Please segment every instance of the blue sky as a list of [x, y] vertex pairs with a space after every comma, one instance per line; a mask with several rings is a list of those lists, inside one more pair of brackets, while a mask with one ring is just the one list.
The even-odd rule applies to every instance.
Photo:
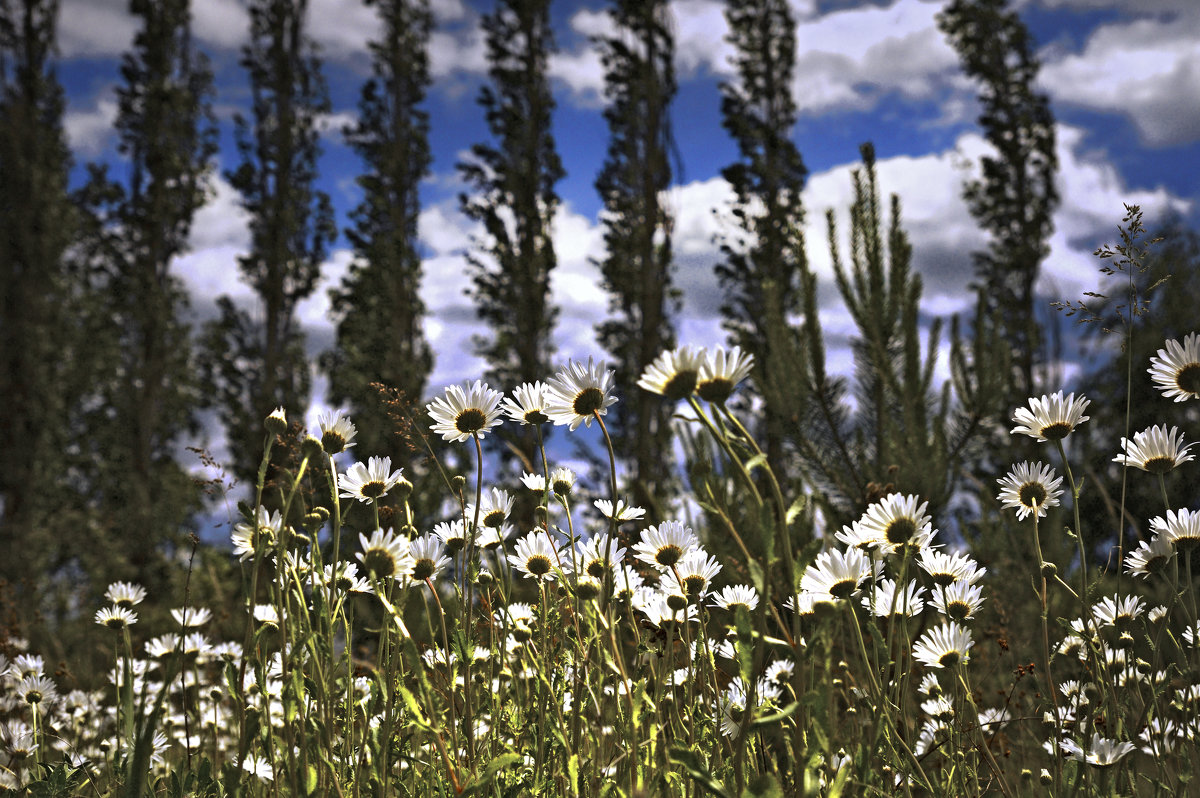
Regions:
[[[801, 112], [794, 136], [808, 167], [809, 258], [821, 281], [821, 308], [834, 363], [842, 363], [852, 327], [832, 288], [823, 217], [828, 207], [837, 210], [843, 231], [859, 144], [870, 139], [877, 149], [880, 189], [900, 195], [929, 316], [970, 311], [970, 253], [986, 243], [960, 198], [960, 188], [988, 149], [976, 126], [975, 90], [934, 22], [943, 0], [791, 0], [799, 24], [795, 95]], [[1097, 244], [1113, 240], [1124, 202], [1141, 204], [1150, 219], [1170, 211], [1200, 221], [1200, 4], [1194, 0], [1024, 0], [1015, 4], [1034, 34], [1043, 64], [1042, 83], [1058, 120], [1061, 206], [1039, 289], [1045, 300], [1072, 298], [1097, 287], [1099, 263], [1090, 255]], [[437, 356], [431, 389], [479, 375], [483, 365], [472, 355], [471, 335], [486, 332], [475, 320], [463, 264], [475, 230], [458, 212], [456, 164], [472, 143], [488, 139], [475, 98], [487, 68], [478, 19], [492, 4], [484, 0], [433, 0], [437, 28], [431, 47], [434, 82], [427, 105], [432, 117], [433, 170], [423, 189], [422, 242], [426, 256], [422, 293], [430, 309], [427, 330]], [[673, 0], [680, 91], [672, 113], [683, 169], [665, 199], [675, 215], [676, 284], [683, 290], [680, 343], [720, 344], [720, 290], [712, 274], [729, 195], [719, 171], [737, 156], [720, 123], [718, 83], [731, 78], [722, 7], [718, 0]], [[559, 108], [553, 130], [567, 171], [555, 238], [560, 265], [553, 282], [554, 297], [563, 309], [556, 339], [560, 359], [603, 355], [591, 331], [607, 312], [592, 260], [604, 254], [593, 181], [604, 157], [603, 74], [589, 36], [611, 30], [599, 0], [555, 0], [551, 9], [561, 51], [551, 66]], [[66, 127], [79, 162], [116, 159], [112, 131], [119, 55], [128, 48], [136, 28], [123, 0], [62, 0], [59, 71], [68, 99]], [[358, 197], [353, 180], [363, 167], [342, 141], [341, 126], [352, 117], [369, 66], [365, 44], [377, 28], [373, 12], [351, 0], [310, 0], [310, 33], [321, 46], [334, 106], [323, 138], [322, 185], [332, 196], [342, 225]], [[240, 282], [235, 259], [249, 241], [236, 193], [218, 176], [211, 203], [197, 217], [190, 251], [176, 266], [189, 287], [198, 319], [211, 314], [215, 297], [225, 293], [249, 303], [252, 293]], [[223, 125], [221, 169], [236, 167], [229, 117], [247, 100], [246, 78], [236, 62], [249, 25], [240, 0], [193, 0], [196, 39], [213, 61], [217, 74], [216, 108]], [[299, 310], [314, 352], [332, 344], [327, 288], [341, 279], [350, 257], [344, 238], [335, 243], [320, 289]]]

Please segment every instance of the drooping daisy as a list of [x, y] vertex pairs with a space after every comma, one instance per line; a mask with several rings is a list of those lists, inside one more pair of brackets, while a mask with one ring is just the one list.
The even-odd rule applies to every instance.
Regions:
[[677, 521], [669, 520], [642, 530], [641, 539], [633, 548], [636, 559], [648, 563], [661, 571], [665, 571], [680, 561], [688, 552], [699, 548], [699, 540], [690, 528]]
[[1162, 570], [1176, 552], [1168, 535], [1159, 534], [1152, 537], [1150, 541], [1142, 541], [1136, 549], [1132, 551], [1126, 556], [1125, 565], [1128, 572], [1133, 575], [1145, 578]]
[[352, 464], [345, 474], [339, 475], [338, 480], [341, 498], [351, 498], [366, 503], [379, 499], [399, 483], [402, 477], [402, 469], [391, 472], [391, 457], [379, 457], [371, 456], [367, 466], [360, 462]]
[[614, 573], [615, 569], [623, 563], [627, 549], [618, 545], [618, 541], [611, 538], [607, 532], [596, 534], [587, 541], [578, 543], [576, 547], [577, 568], [581, 573], [585, 573], [594, 579], [601, 580], [607, 575]]
[[328, 454], [333, 455], [341, 452], [354, 446], [353, 440], [356, 436], [357, 430], [353, 423], [340, 411], [330, 411], [319, 414], [318, 422], [321, 432], [321, 442], [323, 450]]
[[546, 423], [549, 419], [546, 410], [548, 391], [548, 386], [539, 380], [532, 383], [525, 383], [514, 389], [512, 397], [503, 399], [502, 409], [509, 418], [524, 425], [540, 425]]
[[95, 613], [95, 622], [110, 629], [117, 630], [129, 627], [137, 622], [137, 614], [127, 607], [117, 605], [99, 610]]
[[436, 524], [433, 530], [434, 534], [441, 539], [446, 546], [452, 553], [460, 550], [465, 547], [469, 539], [466, 523], [461, 518]]
[[[513, 497], [504, 490], [492, 487], [489, 491], [482, 493], [479, 509], [479, 524], [483, 527], [490, 527], [497, 528], [503, 525], [511, 513], [514, 502]], [[472, 503], [466, 507], [466, 518], [475, 518], [476, 509]]]
[[[918, 552], [927, 547], [934, 535], [930, 516], [924, 515], [928, 502], [923, 502], [918, 506], [919, 496], [893, 493], [872, 504], [854, 525], [853, 537], [859, 542], [858, 548], [877, 548], [885, 554], [901, 554], [905, 551]], [[873, 546], [861, 545], [866, 541], [875, 541]]]
[[243, 522], [236, 525], [231, 534], [234, 553], [238, 555], [240, 560], [245, 560], [259, 553], [271, 551], [283, 528], [282, 516], [278, 510], [270, 513], [260, 505], [255, 514], [255, 525]]
[[361, 550], [356, 556], [368, 573], [372, 574], [377, 579], [401, 579], [410, 576], [414, 562], [410, 552], [409, 542], [404, 538], [395, 534], [391, 529], [385, 531], [377, 527], [369, 539], [365, 534], [359, 533]]
[[1193, 456], [1187, 453], [1194, 443], [1184, 445], [1183, 432], [1172, 426], [1168, 432], [1166, 425], [1158, 425], [1134, 434], [1132, 442], [1121, 437], [1121, 446], [1124, 453], [1113, 458], [1115, 462], [1129, 465], [1154, 474], [1165, 474], [1184, 462], [1194, 460]]
[[743, 353], [739, 346], [735, 346], [727, 352], [723, 347], [717, 347], [707, 352], [701, 365], [696, 392], [705, 401], [716, 404], [720, 404], [726, 401], [740, 382], [750, 375], [754, 361], [753, 354]]
[[986, 574], [986, 568], [981, 568], [969, 555], [943, 552], [925, 548], [919, 555], [918, 564], [928, 574], [935, 585], [944, 586], [957, 582], [976, 583]]
[[412, 579], [417, 583], [436, 577], [443, 570], [450, 565], [451, 561], [443, 552], [444, 546], [443, 541], [434, 534], [426, 534], [411, 541], [409, 545], [410, 555], [414, 561], [411, 569]]
[[510, 564], [529, 578], [540, 580], [553, 581], [556, 577], [554, 568], [558, 561], [558, 547], [545, 531], [538, 530], [527, 534], [517, 541], [514, 553], [507, 556]]
[[1026, 461], [1016, 465], [1005, 477], [997, 480], [1001, 488], [997, 497], [1005, 508], [1015, 508], [1018, 520], [1022, 520], [1033, 513], [1042, 518], [1046, 515], [1046, 508], [1059, 505], [1059, 498], [1063, 492], [1060, 488], [1062, 477], [1056, 477], [1052, 468], [1040, 462], [1032, 463]]
[[[618, 523], [639, 519], [645, 516], [645, 509], [627, 504], [624, 499], [618, 499], [615, 519]], [[598, 499], [593, 502], [595, 507], [599, 510], [604, 517], [614, 519], [613, 506], [611, 501], [604, 499]]]
[[951, 621], [926, 631], [913, 647], [913, 657], [930, 668], [952, 667], [959, 664], [965, 664], [969, 659], [969, 650], [974, 644], [969, 630], [961, 626], [957, 622]]
[[924, 596], [925, 590], [914, 581], [910, 581], [905, 589], [900, 589], [894, 581], [889, 579], [883, 579], [878, 582], [873, 591], [861, 597], [859, 602], [869, 611], [873, 610], [876, 616], [886, 618], [893, 615], [911, 617], [921, 614], [925, 605]]
[[808, 566], [802, 576], [800, 588], [803, 594], [814, 594], [818, 597], [827, 596], [837, 600], [848, 598], [858, 592], [862, 582], [871, 575], [871, 564], [869, 558], [859, 549], [849, 549], [844, 552], [839, 550], [822, 551], [814, 562]]
[[1187, 554], [1200, 544], [1200, 512], [1193, 512], [1184, 508], [1177, 511], [1168, 511], [1165, 519], [1161, 517], [1157, 517], [1151, 520], [1150, 525], [1154, 532], [1165, 537], [1175, 550]]
[[753, 587], [746, 585], [727, 586], [720, 591], [713, 594], [710, 600], [711, 606], [734, 611], [738, 605], [745, 607], [747, 611], [752, 611], [757, 607], [759, 600], [758, 593]]
[[184, 628], [198, 627], [207, 623], [211, 618], [211, 611], [203, 607], [184, 607], [170, 610], [172, 616], [178, 624]]
[[1085, 751], [1074, 739], [1060, 741], [1059, 746], [1070, 758], [1086, 763], [1095, 767], [1110, 767], [1135, 749], [1135, 745], [1128, 742], [1121, 742], [1100, 737], [1099, 733], [1093, 733], [1089, 747]]
[[1158, 350], [1157, 357], [1151, 358], [1151, 366], [1148, 371], [1153, 381], [1166, 398], [1173, 398], [1175, 402], [1182, 402], [1188, 399], [1200, 397], [1200, 339], [1194, 331], [1186, 336], [1182, 345], [1176, 339], [1166, 340], [1166, 348]]
[[549, 382], [546, 412], [555, 425], [568, 425], [573, 432], [581, 422], [588, 426], [596, 415], [606, 415], [608, 407], [617, 402], [616, 397], [610, 396], [614, 375], [614, 371], [606, 370], [604, 361], [595, 364], [590, 356], [587, 365], [571, 361]]
[[1030, 399], [1028, 408], [1017, 408], [1012, 419], [1019, 425], [1011, 430], [1012, 434], [1021, 433], [1035, 438], [1040, 441], [1049, 441], [1061, 440], [1069, 435], [1077, 425], [1091, 418], [1082, 414], [1090, 402], [1081, 395], [1078, 399], [1073, 392], [1064, 398], [1063, 391], [1054, 394]]
[[958, 582], [934, 591], [932, 603], [941, 613], [951, 620], [961, 622], [974, 618], [982, 608], [983, 604], [982, 586], [963, 582]]
[[671, 400], [683, 399], [692, 394], [696, 387], [705, 354], [704, 349], [697, 349], [690, 346], [684, 346], [663, 352], [645, 368], [637, 384], [641, 388]]
[[435, 398], [426, 408], [434, 422], [431, 429], [448, 441], [457, 442], [466, 441], [474, 435], [482, 437], [493, 427], [500, 422], [502, 394], [478, 380], [473, 383], [466, 382], [461, 386], [454, 385], [446, 388], [444, 396]]
[[106, 590], [105, 597], [117, 607], [130, 608], [142, 602], [146, 595], [145, 589], [139, 585], [127, 582], [118, 581], [110, 584]]

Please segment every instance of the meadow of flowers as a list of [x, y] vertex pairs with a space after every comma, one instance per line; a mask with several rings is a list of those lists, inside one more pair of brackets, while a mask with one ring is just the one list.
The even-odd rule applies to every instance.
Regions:
[[[146, 629], [137, 622], [141, 603], [178, 601], [114, 582], [94, 620], [111, 631], [114, 655], [107, 681], [90, 692], [61, 690], [40, 656], [9, 640], [14, 656], [0, 658], [1, 786], [33, 795], [777, 796], [782, 795], [1172, 795], [1191, 790], [1200, 699], [1200, 628], [1191, 557], [1200, 540], [1200, 514], [1170, 505], [1167, 488], [1176, 467], [1193, 459], [1182, 432], [1163, 423], [1119, 440], [1115, 459], [1162, 486], [1163, 514], [1148, 521], [1154, 536], [1127, 546], [1119, 573], [1102, 573], [1085, 547], [1068, 439], [1087, 418], [1088, 399], [1058, 392], [1014, 409], [1012, 435], [1035, 438], [1045, 450], [1043, 461], [1016, 463], [990, 486], [1032, 556], [1024, 583], [994, 584], [973, 556], [935, 528], [919, 495], [886, 494], [851, 525], [824, 531], [804, 496], [787, 496], [730, 400], [753, 366], [740, 350], [679, 348], [662, 354], [635, 386], [677, 404], [682, 423], [711, 443], [721, 460], [689, 482], [691, 504], [734, 556], [718, 557], [685, 515], [653, 524], [620, 493], [611, 448], [606, 499], [583, 503], [574, 472], [546, 461], [515, 484], [491, 484], [481, 441], [502, 424], [576, 427], [596, 424], [608, 441], [605, 415], [622, 398], [603, 362], [571, 363], [547, 382], [522, 385], [507, 397], [480, 382], [450, 387], [427, 406], [427, 429], [471, 455], [474, 474], [445, 478], [448, 514], [431, 529], [415, 529], [408, 501], [414, 487], [391, 460], [356, 451], [353, 420], [333, 413], [299, 442], [299, 465], [273, 493], [265, 487], [271, 452], [289, 428], [281, 410], [268, 417], [256, 502], [230, 536], [245, 577], [241, 634], [217, 640], [209, 607], [177, 606], [172, 628]], [[1147, 368], [1155, 385], [1178, 402], [1200, 398], [1200, 337], [1167, 342]], [[994, 591], [1027, 592], [1041, 615], [1022, 620], [1012, 640], [1000, 639], [980, 621]], [[1065, 533], [1039, 526], [1053, 508], [1066, 512], [1074, 551], [1046, 542]], [[342, 519], [352, 510], [376, 520], [371, 532], [343, 536]], [[512, 508], [522, 490], [536, 500], [531, 522], [518, 524]], [[389, 528], [378, 524], [384, 500], [403, 509]]]

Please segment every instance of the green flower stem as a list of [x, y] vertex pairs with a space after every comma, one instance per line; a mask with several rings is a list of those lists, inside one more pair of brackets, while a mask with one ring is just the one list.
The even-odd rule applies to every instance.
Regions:
[[1088, 572], [1086, 553], [1083, 540], [1083, 533], [1080, 519], [1079, 498], [1081, 486], [1076, 484], [1061, 438], [1055, 441], [1071, 491], [1072, 499], [1074, 523], [1074, 531], [1080, 553], [1080, 566], [1081, 588], [1079, 595], [1081, 618], [1087, 617]]
[[[1062, 715], [1057, 696], [1057, 686], [1052, 676], [1049, 640], [1048, 607], [1048, 584], [1046, 576], [1046, 566], [1040, 541], [1039, 524], [1039, 513], [1033, 512], [1033, 528], [1041, 582], [1041, 589], [1040, 593], [1042, 636], [1044, 664], [1044, 676], [1047, 691], [1050, 696], [1054, 710], [1056, 744], [1061, 731]], [[1057, 795], [1061, 791], [1062, 773], [1062, 758], [1055, 755], [1054, 791]]]
[[996, 761], [990, 749], [989, 742], [983, 733], [982, 727], [978, 724], [979, 709], [974, 700], [971, 689], [966, 679], [965, 663], [960, 660], [956, 668], [956, 674], [966, 700], [970, 705], [972, 710], [972, 716], [975, 720], [975, 729], [979, 737], [979, 745], [984, 754], [985, 759], [999, 782], [1001, 791], [1006, 796], [1013, 796], [1012, 792], [1004, 777], [1003, 772]]

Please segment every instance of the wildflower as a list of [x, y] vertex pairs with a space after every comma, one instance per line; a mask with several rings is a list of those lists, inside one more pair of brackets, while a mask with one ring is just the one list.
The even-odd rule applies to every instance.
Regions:
[[1168, 431], [1165, 425], [1151, 427], [1135, 434], [1132, 442], [1121, 437], [1121, 445], [1124, 453], [1113, 458], [1115, 462], [1131, 465], [1148, 472], [1156, 474], [1165, 474], [1184, 462], [1190, 461], [1195, 458], [1186, 452], [1195, 444], [1183, 444], [1184, 435], [1173, 426]]
[[641, 586], [634, 591], [631, 601], [635, 609], [643, 614], [648, 622], [660, 629], [668, 622], [697, 620], [697, 608], [695, 604], [689, 604], [685, 601], [683, 605], [672, 606], [667, 594], [657, 589], [647, 586]]
[[130, 609], [122, 606], [115, 606], [98, 610], [95, 615], [95, 622], [110, 629], [119, 630], [135, 624], [137, 620], [137, 614]]
[[908, 549], [919, 551], [927, 547], [934, 534], [930, 517], [924, 514], [928, 503], [917, 504], [918, 496], [893, 493], [869, 506], [861, 518], [856, 522], [847, 536], [854, 540], [857, 548], [870, 550], [876, 548], [886, 553], [898, 553]]
[[1175, 551], [1189, 552], [1200, 544], [1200, 512], [1192, 512], [1185, 508], [1178, 511], [1168, 511], [1165, 519], [1161, 517], [1157, 517], [1151, 520], [1150, 525], [1153, 531], [1157, 534], [1163, 535], [1171, 544]]
[[743, 606], [748, 611], [752, 611], [757, 607], [759, 600], [758, 592], [752, 587], [747, 585], [726, 586], [719, 592], [712, 595], [711, 606], [734, 611], [737, 606]]
[[887, 617], [892, 615], [914, 617], [924, 610], [924, 589], [914, 581], [910, 581], [907, 587], [901, 590], [893, 580], [883, 579], [875, 586], [873, 594], [864, 596], [859, 600], [863, 607], [874, 612], [877, 617]]
[[234, 553], [238, 555], [240, 560], [244, 560], [258, 553], [268, 551], [282, 531], [284, 521], [279, 511], [270, 514], [264, 507], [259, 506], [255, 514], [255, 524], [241, 522], [235, 526], [231, 534]]
[[790, 682], [794, 671], [794, 661], [782, 659], [773, 662], [767, 668], [764, 674], [764, 679], [779, 685], [785, 685]]
[[118, 581], [110, 584], [106, 590], [105, 597], [117, 607], [129, 608], [142, 602], [147, 594], [142, 586], [131, 583]]
[[461, 518], [450, 521], [440, 523], [434, 526], [433, 532], [446, 546], [452, 553], [463, 549], [468, 541], [467, 526]]
[[355, 463], [343, 474], [338, 479], [341, 497], [354, 499], [366, 503], [379, 499], [399, 483], [402, 477], [402, 469], [390, 473], [391, 461], [390, 457], [379, 457], [371, 456], [368, 464]]
[[568, 425], [573, 432], [581, 422], [590, 427], [593, 418], [598, 415], [605, 415], [608, 407], [617, 402], [616, 397], [610, 396], [614, 372], [606, 369], [603, 361], [596, 365], [590, 357], [586, 366], [572, 361], [551, 380], [548, 387], [547, 413], [555, 425]]
[[1015, 508], [1018, 520], [1022, 520], [1033, 513], [1040, 518], [1045, 516], [1047, 507], [1058, 506], [1060, 497], [1063, 492], [1060, 488], [1062, 477], [1056, 477], [1053, 469], [1041, 462], [1033, 463], [1026, 461], [1016, 465], [1004, 478], [997, 480], [1001, 487], [1000, 492], [997, 497], [1002, 503], [1002, 507]]
[[279, 624], [279, 617], [277, 609], [274, 605], [264, 604], [256, 604], [253, 610], [253, 618], [258, 623], [273, 627], [278, 628]]
[[[512, 496], [505, 491], [498, 488], [491, 488], [491, 490], [482, 494], [479, 509], [479, 524], [484, 527], [498, 528], [507, 520], [512, 510], [514, 500]], [[466, 510], [466, 516], [474, 519], [476, 509], [473, 505], [469, 505]]]
[[546, 409], [548, 397], [548, 386], [540, 381], [519, 385], [513, 392], [512, 398], [505, 398], [502, 403], [502, 408], [509, 418], [524, 425], [540, 425], [546, 423], [549, 419]]
[[1100, 737], [1098, 733], [1093, 733], [1090, 745], [1086, 751], [1075, 741], [1070, 739], [1060, 741], [1059, 746], [1070, 758], [1098, 767], [1110, 767], [1136, 748], [1133, 743], [1121, 742]]
[[688, 552], [699, 548], [699, 541], [690, 528], [677, 521], [667, 520], [656, 526], [649, 527], [642, 531], [641, 541], [633, 546], [635, 558], [653, 566], [661, 571], [668, 569], [680, 561]]
[[1029, 408], [1017, 408], [1012, 419], [1019, 425], [1011, 430], [1012, 434], [1020, 433], [1028, 435], [1041, 441], [1052, 440], [1061, 440], [1069, 435], [1077, 425], [1090, 418], [1082, 414], [1091, 401], [1082, 397], [1076, 398], [1073, 392], [1064, 398], [1063, 392], [1059, 391], [1052, 395], [1029, 399]]
[[357, 554], [357, 558], [368, 572], [378, 579], [392, 578], [399, 579], [411, 575], [413, 562], [408, 543], [405, 539], [394, 534], [390, 528], [387, 532], [377, 528], [368, 539], [365, 534], [360, 533], [360, 542], [362, 551]]
[[628, 564], [623, 564], [614, 579], [614, 598], [621, 600], [631, 600], [636, 590], [644, 586], [644, 580], [638, 572]]
[[412, 578], [418, 582], [434, 578], [450, 565], [451, 560], [443, 552], [443, 542], [435, 534], [426, 534], [410, 542], [410, 554], [415, 563], [411, 566]]
[[160, 659], [174, 653], [180, 644], [180, 640], [179, 636], [173, 633], [168, 633], [152, 639], [145, 644], [146, 655], [153, 659]]
[[740, 347], [736, 346], [727, 352], [723, 347], [717, 347], [707, 353], [701, 366], [696, 391], [699, 396], [706, 401], [715, 404], [722, 404], [729, 398], [736, 386], [750, 374], [754, 361], [753, 354], [743, 353]]
[[16, 694], [27, 704], [34, 705], [53, 702], [58, 696], [57, 690], [53, 681], [43, 675], [31, 675], [23, 678], [16, 686]]
[[285, 411], [283, 407], [279, 406], [272, 411], [267, 417], [264, 422], [265, 426], [269, 432], [278, 435], [286, 431], [287, 427], [287, 423]]
[[211, 618], [211, 612], [208, 608], [188, 607], [177, 609], [171, 609], [171, 616], [184, 628], [198, 627], [207, 623]]
[[476, 539], [476, 545], [481, 548], [486, 550], [490, 550], [499, 546], [513, 534], [513, 528], [511, 524], [503, 523], [497, 527], [485, 526], [480, 529]]
[[358, 574], [357, 566], [354, 562], [343, 561], [325, 565], [322, 570], [321, 581], [329, 588], [342, 592], [373, 593], [370, 582]]
[[268, 759], [252, 754], [242, 761], [242, 769], [251, 774], [262, 781], [269, 782], [273, 780], [273, 768], [271, 763]]
[[807, 567], [802, 577], [800, 586], [802, 593], [817, 594], [818, 599], [822, 596], [828, 596], [832, 599], [845, 599], [857, 593], [861, 584], [871, 573], [871, 565], [867, 556], [859, 549], [850, 549], [844, 552], [837, 550], [821, 552], [813, 563]]
[[645, 368], [637, 384], [645, 390], [661, 395], [670, 400], [680, 400], [692, 394], [696, 387], [701, 367], [705, 354], [703, 349], [695, 349], [689, 345], [664, 352]]
[[540, 530], [529, 533], [517, 541], [514, 554], [508, 555], [508, 560], [513, 567], [525, 574], [527, 578], [551, 581], [555, 580], [554, 565], [557, 559], [557, 546], [546, 532]]
[[1133, 622], [1141, 615], [1145, 608], [1143, 600], [1137, 596], [1130, 595], [1123, 597], [1116, 596], [1103, 598], [1092, 607], [1093, 617], [1097, 624], [1104, 626], [1114, 626], [1122, 630], [1128, 629]]
[[585, 573], [595, 579], [603, 579], [605, 575], [613, 573], [616, 567], [622, 564], [627, 550], [605, 532], [595, 535], [586, 542], [578, 543], [576, 547], [576, 555], [578, 563], [578, 569], [581, 573]]
[[337, 454], [354, 446], [353, 440], [356, 436], [357, 432], [356, 428], [341, 411], [321, 413], [318, 417], [318, 423], [321, 430], [321, 441], [322, 449], [329, 455]]
[[974, 645], [969, 631], [954, 621], [950, 621], [928, 631], [918, 640], [913, 649], [913, 658], [932, 668], [952, 667], [959, 664], [965, 664], [969, 659], [969, 649]]
[[965, 621], [973, 618], [983, 606], [982, 587], [964, 582], [958, 582], [934, 591], [933, 604], [942, 614], [955, 621]]
[[928, 574], [935, 585], [944, 586], [958, 582], [973, 584], [979, 581], [986, 572], [986, 568], [981, 568], [970, 556], [962, 554], [951, 554], [923, 548], [918, 558], [918, 564]]
[[1136, 549], [1132, 551], [1126, 556], [1125, 565], [1128, 572], [1132, 575], [1145, 578], [1161, 570], [1174, 555], [1175, 551], [1171, 540], [1168, 535], [1157, 534], [1148, 542], [1143, 540]]
[[701, 598], [707, 593], [707, 589], [711, 581], [720, 571], [722, 567], [715, 557], [709, 555], [701, 549], [697, 548], [685, 554], [667, 575], [672, 578], [677, 579], [689, 599]]
[[446, 388], [444, 396], [436, 398], [426, 407], [434, 423], [431, 428], [447, 441], [462, 442], [475, 435], [482, 436], [500, 422], [502, 394], [478, 380], [476, 382]]
[[1157, 357], [1151, 358], [1151, 366], [1148, 371], [1153, 381], [1166, 398], [1173, 398], [1177, 403], [1192, 398], [1200, 397], [1200, 340], [1194, 331], [1186, 336], [1182, 345], [1175, 339], [1166, 341], [1166, 348], [1158, 350]]
[[932, 718], [939, 721], [947, 723], [953, 719], [955, 713], [952, 701], [949, 697], [944, 695], [937, 698], [932, 698], [921, 703], [921, 710]]
[[[641, 519], [645, 514], [644, 508], [629, 505], [622, 499], [618, 499], [615, 520], [619, 523], [626, 521]], [[596, 499], [594, 504], [604, 517], [613, 519], [614, 515], [612, 502], [604, 499]]]

